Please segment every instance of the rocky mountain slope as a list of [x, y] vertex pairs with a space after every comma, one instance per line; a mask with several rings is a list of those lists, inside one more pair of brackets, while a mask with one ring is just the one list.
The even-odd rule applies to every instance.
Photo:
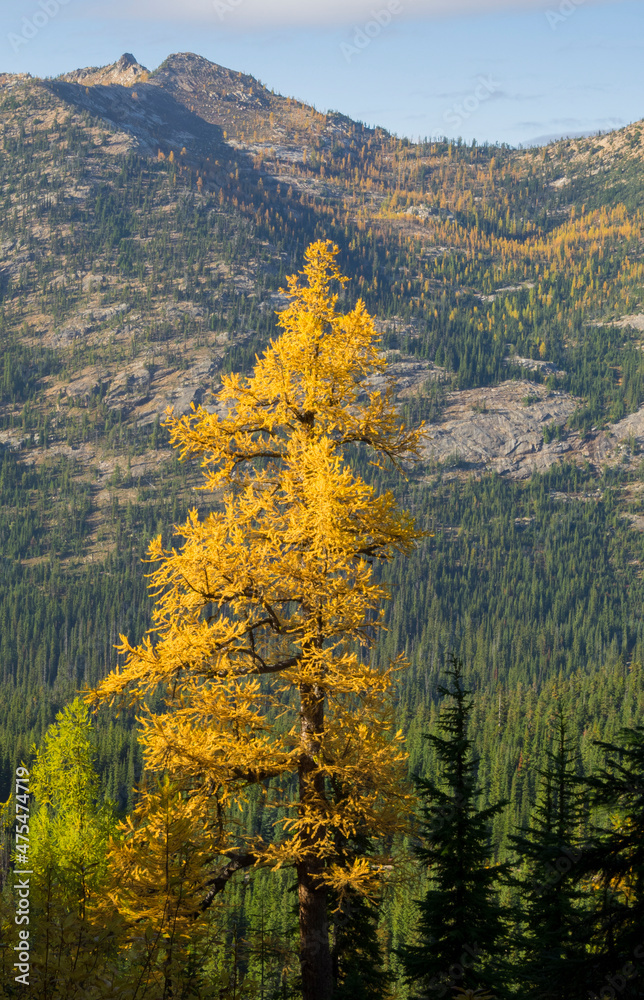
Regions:
[[326, 235], [341, 245], [344, 269], [353, 277], [347, 302], [361, 294], [376, 317], [400, 387], [400, 403], [416, 416], [430, 418], [425, 453], [427, 468], [461, 476], [492, 471], [521, 479], [565, 459], [598, 467], [632, 461], [644, 439], [642, 333], [641, 129], [638, 125], [594, 140], [575, 140], [526, 151], [435, 142], [417, 145], [271, 92], [258, 81], [190, 54], [173, 55], [152, 73], [127, 53], [112, 66], [75, 70], [55, 80], [0, 77], [0, 120], [2, 124], [0, 282], [4, 377], [0, 399], [0, 440], [26, 463], [43, 464], [66, 455], [104, 498], [103, 485], [125, 457], [144, 473], [168, 455], [151, 443], [167, 406], [185, 413], [192, 403], [206, 402], [221, 369], [248, 368], [273, 331], [285, 275], [298, 268], [305, 243]]

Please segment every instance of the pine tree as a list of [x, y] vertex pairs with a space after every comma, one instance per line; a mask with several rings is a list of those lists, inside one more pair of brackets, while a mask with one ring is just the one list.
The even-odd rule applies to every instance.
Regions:
[[506, 933], [497, 893], [497, 884], [506, 870], [505, 866], [490, 864], [490, 822], [506, 805], [503, 801], [481, 810], [476, 804], [481, 791], [476, 782], [477, 762], [472, 753], [472, 740], [466, 736], [472, 703], [462, 681], [463, 662], [452, 656], [449, 687], [439, 686], [439, 693], [453, 702], [441, 711], [438, 729], [443, 735], [429, 734], [425, 736], [435, 750], [440, 769], [437, 780], [418, 779], [418, 793], [422, 802], [421, 842], [415, 853], [428, 868], [429, 886], [423, 898], [418, 901], [418, 942], [406, 944], [399, 952], [407, 980], [414, 985], [416, 998], [444, 997], [450, 987], [466, 990], [499, 990], [500, 982], [496, 969], [498, 956], [503, 954]]
[[[288, 278], [291, 305], [280, 314], [282, 333], [256, 361], [253, 376], [224, 375], [215, 413], [200, 409], [181, 419], [168, 418], [171, 440], [185, 458], [199, 455], [215, 509], [202, 521], [194, 509], [180, 532], [182, 548], [165, 551], [159, 537], [150, 547], [150, 558], [161, 563], [151, 577], [157, 598], [153, 634], [135, 648], [123, 637], [126, 666], [103, 681], [94, 697], [105, 703], [127, 693], [143, 700], [160, 686], [166, 694], [167, 711], [149, 712], [142, 734], [147, 771], [168, 772], [219, 832], [219, 852], [226, 864], [214, 873], [203, 903], [207, 907], [238, 869], [255, 864], [295, 867], [298, 879], [303, 1000], [329, 1000], [333, 987], [327, 913], [327, 891], [361, 891], [378, 879], [378, 868], [360, 856], [346, 863], [336, 850], [337, 836], [349, 840], [357, 831], [385, 833], [404, 828], [409, 801], [404, 784], [402, 735], [391, 734], [390, 693], [393, 665], [381, 669], [363, 654], [383, 625], [381, 602], [388, 592], [374, 577], [374, 564], [409, 550], [417, 536], [412, 519], [399, 510], [391, 494], [378, 495], [347, 463], [358, 445], [366, 449], [375, 464], [397, 460], [416, 451], [419, 437], [400, 422], [372, 320], [361, 301], [347, 314], [338, 313], [331, 284], [345, 282], [336, 265], [337, 248], [321, 240], [307, 249], [303, 277]], [[286, 815], [273, 844], [240, 835], [234, 820], [250, 785], [272, 783], [270, 792]], [[327, 789], [337, 779], [349, 792], [336, 802]]]
[[640, 1000], [644, 986], [644, 943], [642, 937], [644, 922], [644, 726], [622, 730], [620, 743], [596, 741], [596, 745], [607, 755], [600, 773], [587, 779], [585, 783], [591, 794], [592, 804], [608, 818], [605, 825], [595, 828], [589, 849], [585, 853], [582, 863], [585, 876], [590, 878], [593, 889], [593, 993], [595, 997], [618, 994], [626, 1000]]
[[335, 985], [333, 995], [334, 1000], [386, 1000], [391, 994], [392, 977], [384, 966], [382, 950], [378, 936], [379, 908], [376, 903], [355, 892], [347, 892], [333, 918], [334, 936], [333, 959]]
[[566, 719], [559, 708], [556, 718], [556, 731], [552, 747], [547, 752], [547, 766], [540, 772], [541, 786], [528, 828], [510, 838], [516, 855], [516, 873], [510, 881], [519, 891], [520, 901], [516, 917], [518, 956], [515, 963], [523, 996], [536, 999], [567, 1000], [578, 993], [587, 970], [587, 957], [584, 945], [585, 927], [582, 896], [578, 883], [582, 853], [581, 835], [584, 827], [585, 813], [579, 779], [579, 756], [567, 731]]
[[[373, 898], [367, 898], [356, 891], [348, 890], [341, 894], [330, 893], [330, 903], [333, 910], [331, 918], [333, 946], [332, 955], [334, 982], [333, 1000], [388, 1000], [392, 983], [392, 976], [385, 967], [378, 931], [381, 893]], [[357, 859], [367, 859], [375, 853], [370, 839], [363, 834], [358, 833], [348, 840], [336, 834], [336, 847], [345, 864], [349, 864]], [[337, 801], [348, 793], [335, 781], [332, 789]]]

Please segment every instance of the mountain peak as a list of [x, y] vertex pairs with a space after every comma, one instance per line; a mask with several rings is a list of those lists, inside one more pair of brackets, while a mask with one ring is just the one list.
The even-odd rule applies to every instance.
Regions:
[[125, 71], [133, 66], [142, 68], [134, 56], [130, 53], [124, 53], [115, 65], [116, 69], [121, 71]]
[[92, 86], [116, 84], [129, 87], [137, 83], [143, 82], [148, 79], [149, 74], [147, 69], [139, 63], [131, 53], [124, 53], [117, 62], [103, 67], [90, 67], [79, 69], [63, 75], [59, 79], [66, 82], [81, 84], [85, 86]]
[[241, 87], [264, 91], [262, 84], [252, 76], [241, 72], [229, 69], [194, 53], [188, 52], [171, 54], [153, 73], [154, 81], [170, 88], [180, 80], [179, 87], [184, 91], [195, 87], [200, 90], [205, 86], [210, 86], [227, 93]]

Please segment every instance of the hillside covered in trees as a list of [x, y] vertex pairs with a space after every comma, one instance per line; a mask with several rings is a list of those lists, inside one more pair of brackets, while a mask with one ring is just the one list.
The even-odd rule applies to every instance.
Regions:
[[[641, 907], [641, 859], [624, 866], [624, 843], [613, 847], [612, 876], [596, 861], [612, 810], [620, 808], [612, 836], [632, 837], [642, 819], [624, 791], [617, 805], [608, 801], [606, 760], [642, 720], [644, 483], [644, 285], [641, 127], [527, 150], [436, 141], [415, 144], [270, 92], [252, 78], [182, 53], [150, 73], [128, 56], [108, 69], [80, 70], [55, 80], [0, 76], [0, 425], [1, 645], [0, 800], [10, 797], [16, 767], [56, 748], [56, 732], [85, 733], [80, 708], [48, 730], [83, 687], [96, 686], [116, 665], [119, 634], [138, 642], [150, 626], [153, 604], [141, 559], [159, 533], [165, 545], [194, 505], [203, 516], [214, 505], [194, 461], [179, 462], [162, 419], [168, 405], [182, 415], [220, 390], [222, 374], [249, 374], [276, 331], [287, 276], [299, 270], [309, 242], [328, 239], [340, 246], [339, 267], [351, 280], [338, 291], [345, 312], [362, 296], [381, 336], [380, 348], [397, 378], [397, 409], [411, 425], [427, 422], [418, 463], [395, 473], [354, 454], [356, 473], [411, 511], [424, 534], [408, 559], [396, 558], [377, 572], [393, 595], [373, 657], [378, 665], [405, 651], [410, 667], [394, 676], [392, 725], [406, 736], [409, 780], [434, 781], [442, 756], [435, 740], [450, 656], [459, 657], [472, 704], [462, 721], [478, 763], [469, 801], [476, 811], [490, 807], [487, 864], [500, 865], [496, 887], [505, 937], [481, 985], [497, 996], [522, 995], [518, 971], [544, 962], [515, 912], [521, 898], [540, 912], [535, 841], [554, 822], [547, 790], [556, 773], [571, 779], [560, 839], [574, 855], [588, 847], [588, 867], [574, 885], [565, 880], [558, 913], [582, 951], [569, 959], [593, 975], [561, 996], [600, 995], [611, 975], [626, 977], [622, 996], [641, 996], [643, 982], [621, 971], [632, 956], [630, 891]], [[299, 997], [292, 882], [288, 872], [239, 871], [189, 955], [181, 996]], [[403, 960], [419, 920], [412, 901], [428, 890], [421, 846], [433, 822], [420, 793], [416, 825], [376, 849], [406, 860], [370, 902], [353, 902], [336, 922], [338, 996], [415, 997]], [[133, 790], [144, 770], [134, 707], [102, 709], [87, 730], [85, 797], [95, 804], [97, 866], [111, 823], [146, 807]], [[279, 816], [255, 789], [239, 816], [245, 837], [268, 836]], [[156, 996], [155, 978], [137, 995], [136, 976], [159, 956], [143, 935], [116, 994]], [[595, 782], [591, 813], [578, 816], [573, 778]], [[89, 996], [85, 966], [68, 976], [67, 995]], [[12, 827], [5, 826], [2, 860], [7, 907]], [[353, 926], [374, 952], [352, 953]], [[73, 948], [75, 927], [59, 942], [61, 955]], [[605, 889], [603, 910], [589, 885]], [[370, 986], [366, 968], [381, 970]]]

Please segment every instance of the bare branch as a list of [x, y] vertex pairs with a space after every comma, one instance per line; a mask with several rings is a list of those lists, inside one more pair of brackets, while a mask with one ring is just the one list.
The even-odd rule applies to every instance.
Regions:
[[255, 864], [257, 860], [257, 856], [251, 852], [246, 854], [241, 854], [233, 855], [227, 865], [222, 869], [211, 879], [206, 884], [209, 890], [204, 898], [199, 905], [199, 910], [192, 915], [195, 919], [209, 908], [215, 900], [216, 896], [224, 890], [232, 877], [239, 871], [248, 868]]

